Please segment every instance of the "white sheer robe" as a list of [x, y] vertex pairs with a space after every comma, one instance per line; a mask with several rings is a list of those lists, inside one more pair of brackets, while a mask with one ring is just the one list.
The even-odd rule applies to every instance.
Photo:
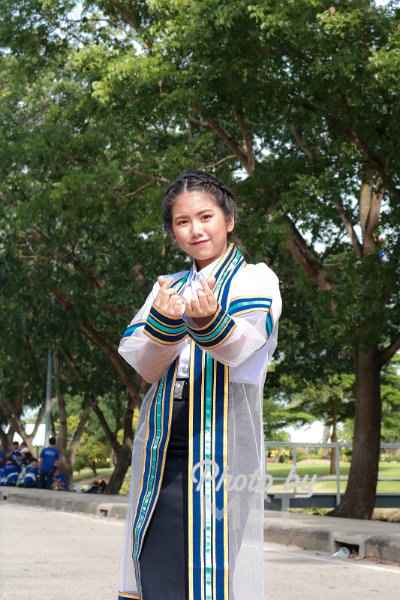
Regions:
[[[214, 348], [207, 348], [207, 353], [219, 362], [229, 366], [229, 394], [227, 435], [228, 439], [228, 472], [229, 536], [229, 600], [264, 600], [264, 576], [263, 533], [265, 457], [263, 427], [263, 389], [268, 365], [277, 344], [278, 322], [281, 312], [281, 299], [277, 277], [265, 263], [254, 265], [248, 264], [236, 273], [230, 286], [227, 312], [235, 325], [228, 336]], [[132, 453], [131, 480], [128, 511], [126, 519], [120, 574], [119, 598], [140, 598], [132, 562], [132, 523], [142, 474], [143, 450], [146, 443], [146, 417], [151, 397], [159, 379], [170, 365], [187, 345], [187, 340], [169, 344], [152, 339], [144, 332], [144, 326], [159, 288], [156, 283], [143, 306], [134, 317], [119, 347], [119, 353], [145, 380], [153, 384], [143, 400]], [[182, 272], [170, 276], [175, 279], [182, 277]]]

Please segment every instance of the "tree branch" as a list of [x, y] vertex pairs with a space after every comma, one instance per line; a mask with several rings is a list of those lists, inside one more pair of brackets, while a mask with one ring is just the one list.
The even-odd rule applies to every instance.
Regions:
[[305, 143], [304, 139], [294, 124], [288, 124], [288, 128], [289, 130], [292, 134], [297, 144], [310, 161], [314, 160], [313, 159], [313, 154], [312, 152]]
[[111, 430], [107, 422], [103, 413], [94, 398], [91, 398], [91, 404], [93, 411], [96, 415], [102, 428], [104, 432], [106, 437], [115, 453], [118, 454], [121, 448], [121, 444], [119, 443], [115, 434]]
[[328, 273], [323, 265], [314, 255], [296, 227], [289, 217], [286, 217], [286, 220], [289, 225], [289, 237], [287, 241], [287, 247], [301, 268], [317, 282], [319, 288], [324, 291], [328, 291], [332, 289], [333, 283]]
[[33, 430], [31, 434], [32, 441], [33, 441], [38, 431], [43, 419], [45, 411], [46, 405], [45, 400], [41, 405], [35, 422]]
[[5, 399], [1, 391], [0, 392], [0, 407], [4, 414], [7, 418], [14, 429], [22, 438], [29, 446], [29, 443], [31, 436], [27, 436], [27, 435], [20, 419], [20, 418], [16, 417], [13, 412], [10, 408], [8, 403]]
[[224, 162], [235, 158], [235, 154], [231, 154], [219, 160], [214, 163], [206, 164], [207, 165], [202, 165], [198, 167], [200, 170], [204, 170], [213, 168], [218, 166]]
[[380, 360], [380, 365], [382, 366], [391, 360], [392, 358], [400, 348], [400, 336], [396, 338], [395, 338], [386, 349], [382, 350]]
[[364, 183], [361, 188], [360, 195], [360, 215], [361, 227], [363, 236], [364, 254], [369, 255], [375, 252], [375, 243], [373, 235], [379, 224], [380, 211], [383, 195], [383, 191], [381, 188], [378, 193], [374, 192], [370, 184]]
[[[120, 361], [114, 348], [112, 348], [94, 327], [88, 323], [79, 323], [79, 329], [103, 352], [104, 352], [115, 369], [119, 377], [127, 388], [133, 399], [137, 407], [140, 408], [141, 402], [134, 384], [124, 367]], [[58, 288], [53, 288], [52, 292], [56, 300], [67, 312], [72, 310], [74, 306], [67, 298], [63, 292]], [[41, 274], [37, 273], [36, 274], [41, 280], [45, 279]]]
[[86, 425], [89, 419], [91, 406], [88, 402], [83, 408], [78, 425], [73, 435], [73, 437], [68, 450], [71, 463], [74, 464], [75, 460], [76, 453], [79, 445], [80, 439], [84, 431]]
[[140, 29], [140, 24], [135, 14], [130, 13], [121, 3], [116, 0], [107, 0], [112, 7], [120, 16], [123, 21], [132, 27], [136, 31]]
[[238, 112], [239, 113], [235, 113], [235, 116], [242, 134], [247, 158], [247, 171], [249, 175], [253, 175], [255, 168], [255, 159], [253, 149], [252, 139], [248, 129], [245, 123], [242, 115]]
[[338, 120], [325, 110], [313, 104], [306, 100], [297, 101], [295, 98], [290, 98], [286, 102], [287, 104], [303, 108], [306, 110], [322, 115], [331, 126], [338, 131], [345, 134], [363, 153], [367, 158], [370, 164], [375, 167], [384, 184], [387, 188], [389, 193], [391, 192], [397, 199], [400, 199], [400, 189], [398, 189], [390, 176], [387, 172], [385, 167], [379, 158], [367, 145], [359, 136], [352, 127], [343, 128], [343, 126]]
[[151, 182], [157, 182], [163, 185], [167, 185], [171, 182], [169, 180], [162, 177], [156, 176], [143, 172], [132, 167], [124, 167], [123, 166], [122, 171], [129, 172], [136, 174], [140, 176], [145, 177], [151, 180]]
[[351, 222], [347, 215], [340, 198], [336, 198], [335, 204], [345, 228], [350, 238], [355, 252], [358, 257], [362, 259], [363, 250], [357, 235]]
[[152, 186], [154, 182], [155, 181], [150, 181], [145, 184], [141, 186], [134, 191], [126, 194], [126, 196], [131, 198], [139, 194], [146, 189]]
[[190, 116], [190, 122], [212, 130], [220, 137], [225, 144], [233, 153], [243, 167], [248, 171], [248, 158], [246, 154], [241, 150], [231, 135], [212, 118], [211, 117], [206, 120], [200, 120]]
[[127, 404], [124, 419], [123, 444], [129, 447], [132, 447], [133, 439], [134, 435], [133, 434], [133, 424], [134, 404], [133, 400], [130, 394], [128, 392], [127, 397]]

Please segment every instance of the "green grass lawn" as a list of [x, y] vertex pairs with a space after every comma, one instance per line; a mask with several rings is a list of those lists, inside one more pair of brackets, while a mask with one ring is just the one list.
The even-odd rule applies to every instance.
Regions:
[[[336, 492], [336, 486], [335, 475], [329, 475], [330, 463], [328, 460], [314, 459], [316, 460], [305, 460], [297, 462], [296, 468], [297, 474], [301, 477], [317, 475], [317, 480], [313, 486], [313, 492]], [[379, 466], [379, 478], [397, 478], [399, 481], [395, 482], [378, 482], [378, 493], [400, 493], [400, 467], [400, 463], [393, 462], [393, 463], [382, 462]], [[293, 463], [267, 463], [267, 471], [273, 478], [282, 477], [286, 478], [289, 474], [293, 466]], [[340, 462], [340, 473], [341, 477], [347, 477], [350, 467], [350, 463], [346, 462]], [[268, 490], [272, 493], [282, 491], [283, 482], [274, 482], [274, 485]], [[340, 483], [340, 490], [344, 493], [346, 486], [346, 481]]]
[[[297, 473], [301, 478], [309, 474], [309, 478], [315, 474], [318, 476], [316, 481], [313, 486], [313, 492], [321, 492], [332, 493], [336, 492], [336, 485], [335, 476], [329, 474], [330, 464], [328, 460], [314, 459], [316, 460], [305, 460], [297, 462]], [[378, 493], [400, 493], [400, 463], [395, 462], [391, 463], [384, 462], [379, 464], [379, 477], [384, 478], [398, 478], [399, 482], [382, 482], [378, 483]], [[109, 467], [107, 468], [99, 468], [97, 477], [93, 475], [93, 471], [89, 468], [83, 469], [79, 473], [75, 471], [73, 479], [75, 484], [84, 481], [91, 481], [97, 478], [109, 478], [113, 470]], [[289, 474], [293, 465], [292, 463], [267, 463], [267, 471], [273, 478], [282, 477], [286, 478]], [[343, 478], [347, 476], [350, 468], [350, 462], [340, 462], [340, 474]], [[268, 490], [272, 493], [282, 491], [283, 482], [277, 482]], [[120, 493], [124, 494], [128, 493], [129, 487], [129, 469], [123, 487]], [[341, 492], [344, 492], [346, 487], [346, 480], [340, 483]]]

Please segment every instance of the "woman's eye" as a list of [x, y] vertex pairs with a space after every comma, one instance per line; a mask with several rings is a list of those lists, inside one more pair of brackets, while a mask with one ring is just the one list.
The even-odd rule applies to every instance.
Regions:
[[203, 215], [203, 220], [207, 220], [211, 218], [212, 215]]
[[179, 220], [177, 223], [178, 226], [186, 224], [188, 221], [186, 220]]

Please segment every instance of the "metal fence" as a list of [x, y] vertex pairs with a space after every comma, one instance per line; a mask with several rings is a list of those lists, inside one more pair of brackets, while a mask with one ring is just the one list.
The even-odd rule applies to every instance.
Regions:
[[[340, 481], [347, 481], [348, 477], [340, 477], [340, 450], [343, 448], [347, 448], [352, 449], [352, 443], [336, 442], [324, 443], [278, 442], [267, 440], [265, 442], [265, 448], [267, 453], [270, 448], [284, 448], [291, 449], [292, 453], [292, 459], [293, 467], [296, 468], [297, 462], [297, 448], [320, 448], [335, 449], [335, 468], [336, 474], [335, 478], [336, 484], [336, 505], [340, 504], [341, 498]], [[381, 451], [387, 449], [400, 449], [400, 443], [394, 444], [384, 443], [380, 445]], [[400, 481], [400, 478], [378, 478], [378, 482], [396, 482]], [[286, 477], [274, 477], [274, 480], [279, 481], [285, 481]], [[316, 482], [327, 481], [317, 477]]]

